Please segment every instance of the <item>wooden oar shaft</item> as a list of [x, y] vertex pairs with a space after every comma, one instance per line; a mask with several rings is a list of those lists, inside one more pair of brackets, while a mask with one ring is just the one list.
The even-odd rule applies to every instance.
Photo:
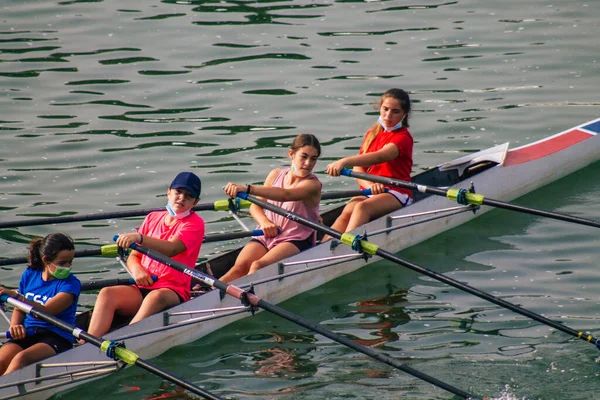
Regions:
[[[600, 228], [600, 222], [598, 221], [587, 219], [565, 214], [527, 207], [514, 204], [498, 200], [489, 199], [482, 195], [474, 193], [466, 193], [465, 199], [468, 203], [478, 205], [483, 205], [545, 217], [563, 221], [570, 222], [593, 227]], [[455, 201], [458, 193], [456, 189], [443, 189], [385, 177], [363, 173], [347, 169], [343, 169], [341, 174], [347, 176], [384, 184], [418, 191], [422, 193], [435, 195], [448, 198]]]
[[[366, 240], [360, 240], [361, 247], [366, 253], [379, 256], [386, 259], [459, 289], [537, 321], [563, 332], [586, 341], [590, 342], [600, 349], [600, 344], [599, 340], [588, 334], [575, 330], [535, 313], [483, 291], [411, 262], [380, 248], [377, 245]], [[327, 234], [332, 237], [340, 239], [342, 243], [351, 246], [358, 236], [347, 233], [343, 233], [319, 223], [310, 220], [252, 196], [241, 195], [261, 207], [286, 217], [286, 218]]]
[[368, 347], [359, 344], [320, 325], [316, 324], [297, 315], [289, 312], [273, 304], [266, 302], [256, 295], [252, 293], [246, 292], [240, 288], [230, 284], [225, 283], [213, 277], [201, 273], [196, 270], [191, 269], [184, 264], [174, 260], [160, 253], [134, 243], [131, 248], [146, 255], [151, 258], [183, 273], [201, 282], [214, 287], [229, 295], [255, 306], [263, 309], [322, 335], [382, 362], [432, 384], [465, 399], [472, 399], [473, 397], [468, 393], [443, 382], [419, 371], [390, 357], [380, 353]]
[[[84, 339], [85, 341], [95, 345], [104, 351], [110, 342], [102, 338], [99, 338], [88, 333], [49, 314], [34, 308], [28, 304], [7, 296], [3, 294], [0, 298], [0, 302], [6, 302], [16, 307], [20, 310], [38, 319], [49, 323], [67, 332], [71, 333], [74, 337]], [[142, 359], [136, 354], [122, 347], [116, 347], [114, 350], [117, 358], [129, 364], [134, 364], [176, 384], [181, 386], [186, 389], [207, 399], [219, 400], [221, 398], [191, 383], [173, 375], [153, 365]]]

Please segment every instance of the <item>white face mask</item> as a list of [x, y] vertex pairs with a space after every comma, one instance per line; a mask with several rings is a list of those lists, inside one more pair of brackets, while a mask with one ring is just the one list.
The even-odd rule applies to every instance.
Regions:
[[307, 175], [303, 175], [299, 173], [295, 166], [293, 161], [292, 159], [291, 166], [291, 170], [294, 175], [301, 178], [306, 176]]
[[180, 220], [190, 215], [191, 214], [191, 210], [187, 210], [186, 212], [181, 213], [177, 213], [175, 212], [169, 202], [166, 205], [166, 209], [171, 216], [179, 220]]
[[395, 126], [391, 127], [386, 127], [381, 117], [381, 115], [378, 120], [378, 123], [383, 127], [385, 131], [393, 131], [398, 129], [402, 127], [402, 123], [404, 119], [403, 117]]

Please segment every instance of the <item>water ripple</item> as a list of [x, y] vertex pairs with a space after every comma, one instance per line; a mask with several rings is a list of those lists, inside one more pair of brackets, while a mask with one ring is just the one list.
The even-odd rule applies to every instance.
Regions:
[[220, 65], [224, 64], [235, 63], [259, 60], [266, 60], [270, 59], [283, 60], [296, 60], [294, 61], [310, 60], [310, 58], [304, 55], [295, 53], [265, 53], [267, 54], [253, 55], [254, 56], [237, 57], [222, 59], [217, 59], [205, 62], [199, 65], [191, 65], [185, 66], [185, 68], [196, 69]]

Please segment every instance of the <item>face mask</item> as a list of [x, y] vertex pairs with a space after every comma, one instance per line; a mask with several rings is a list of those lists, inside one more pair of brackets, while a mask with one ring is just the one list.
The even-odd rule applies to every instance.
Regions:
[[51, 263], [55, 268], [54, 272], [49, 269], [48, 270], [51, 275], [57, 279], [65, 279], [69, 276], [71, 271], [71, 267], [64, 267]]
[[385, 125], [383, 122], [381, 117], [379, 117], [378, 122], [384, 129], [386, 131], [393, 131], [398, 129], [402, 127], [402, 122], [404, 118], [403, 118], [394, 126], [389, 128], [385, 126]]
[[188, 210], [185, 212], [177, 214], [172, 208], [169, 202], [166, 205], [166, 208], [169, 214], [173, 217], [179, 220], [180, 220], [190, 215], [191, 214], [191, 210]]
[[303, 174], [299, 173], [294, 164], [292, 159], [291, 168], [292, 173], [297, 177], [302, 178], [303, 178], [307, 176], [307, 174]]

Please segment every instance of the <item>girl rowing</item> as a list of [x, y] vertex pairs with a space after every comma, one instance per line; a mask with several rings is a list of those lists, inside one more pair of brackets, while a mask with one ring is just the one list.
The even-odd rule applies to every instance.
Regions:
[[[321, 153], [320, 143], [313, 134], [300, 134], [294, 140], [288, 152], [291, 163], [290, 168], [276, 168], [269, 173], [263, 186], [243, 185], [229, 182], [224, 188], [225, 193], [235, 199], [238, 192], [245, 192], [265, 199], [278, 206], [314, 221], [319, 220], [319, 206], [321, 195], [321, 183], [312, 171]], [[250, 213], [264, 233], [264, 237], [254, 238], [243, 248], [234, 265], [220, 280], [230, 282], [242, 276], [253, 273], [266, 266], [296, 254], [315, 245], [316, 241], [316, 232], [312, 229], [253, 204], [250, 208]]]
[[[81, 289], [81, 283], [71, 272], [75, 252], [73, 240], [67, 235], [60, 233], [52, 233], [43, 238], [33, 239], [29, 244], [29, 265], [21, 276], [18, 291], [0, 287], [0, 295], [7, 295], [46, 313], [54, 316], [68, 324], [75, 325], [77, 303]], [[11, 338], [0, 349], [0, 374], [6, 374], [72, 348], [75, 339], [71, 334], [46, 322], [35, 318], [15, 308], [12, 313], [9, 331]]]
[[[342, 169], [346, 167], [352, 167], [355, 171], [403, 180], [410, 181], [412, 167], [413, 139], [408, 129], [409, 125], [408, 120], [411, 109], [411, 103], [408, 93], [401, 89], [393, 88], [386, 91], [379, 100], [378, 107], [380, 116], [376, 123], [368, 130], [364, 138], [358, 155], [343, 158], [328, 165], [325, 170], [332, 176], [339, 176]], [[370, 188], [373, 194], [369, 196], [360, 196], [352, 198], [332, 226], [333, 229], [344, 232], [348, 232], [374, 219], [411, 204], [413, 191], [363, 180], [357, 180], [361, 189]], [[330, 239], [330, 236], [324, 236], [323, 241]]]
[[[95, 336], [101, 336], [108, 332], [112, 324], [115, 312], [121, 315], [133, 317], [132, 324], [148, 316], [189, 300], [190, 296], [191, 277], [173, 269], [138, 252], [132, 251], [127, 260], [127, 267], [137, 285], [107, 287], [100, 290], [92, 316], [88, 332]], [[201, 178], [190, 172], [180, 172], [167, 189], [168, 202], [165, 211], [153, 212], [147, 215], [137, 232], [120, 234], [116, 242], [119, 247], [126, 248], [135, 243], [156, 251], [194, 268], [199, 254], [205, 231], [203, 219], [191, 209], [198, 203], [201, 189]], [[158, 280], [154, 282], [151, 276], [157, 276]]]

